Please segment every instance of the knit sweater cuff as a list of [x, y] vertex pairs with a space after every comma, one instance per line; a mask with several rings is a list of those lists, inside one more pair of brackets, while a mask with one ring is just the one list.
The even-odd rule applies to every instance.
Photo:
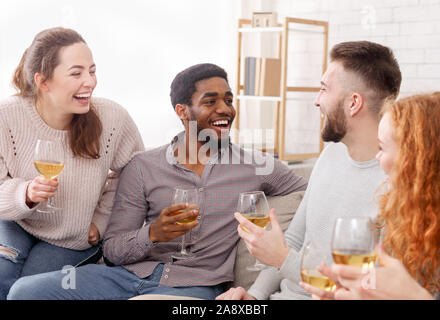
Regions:
[[[38, 206], [32, 207], [34, 208], [29, 208], [26, 203], [26, 196], [27, 188], [31, 181], [21, 181], [16, 184], [11, 186], [14, 189], [11, 194], [12, 197], [6, 197], [4, 198], [0, 196], [1, 199], [0, 202], [5, 202], [4, 204], [2, 203], [1, 207], [5, 209], [0, 213], [0, 219], [9, 220], [19, 220], [24, 219], [31, 215], [35, 211]], [[3, 195], [7, 195], [9, 193], [5, 191]]]
[[29, 185], [32, 181], [26, 181], [22, 183], [21, 183], [17, 186], [16, 199], [17, 203], [18, 203], [21, 210], [26, 214], [34, 211], [36, 206], [32, 207], [34, 208], [29, 208], [27, 204], [26, 203], [26, 199], [27, 189]]
[[272, 267], [268, 267], [270, 268], [263, 269], [260, 273], [257, 278], [248, 291], [249, 294], [254, 297], [258, 300], [265, 300], [269, 299], [272, 294], [280, 290], [280, 285], [282, 278], [281, 278], [277, 269]]

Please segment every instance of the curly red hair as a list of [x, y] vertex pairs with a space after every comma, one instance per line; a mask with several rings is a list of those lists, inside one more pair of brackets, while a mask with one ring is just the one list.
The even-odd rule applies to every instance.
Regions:
[[390, 114], [395, 136], [395, 141], [400, 149], [393, 165], [393, 171], [390, 178], [392, 188], [382, 196], [380, 204], [380, 216], [386, 220], [386, 230], [383, 243], [385, 248], [403, 263], [410, 274], [425, 288], [432, 293], [440, 292], [439, 268], [440, 264], [440, 101], [440, 93], [435, 93], [408, 97], [387, 105], [383, 111]]

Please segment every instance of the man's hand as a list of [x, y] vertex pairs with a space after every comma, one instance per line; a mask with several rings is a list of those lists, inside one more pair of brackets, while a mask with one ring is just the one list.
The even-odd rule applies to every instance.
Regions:
[[58, 181], [56, 178], [52, 180], [47, 179], [41, 176], [37, 176], [28, 186], [26, 192], [26, 204], [30, 207], [37, 203], [46, 201], [50, 198], [54, 196], [56, 191], [58, 187]]
[[[237, 229], [239, 235], [244, 241], [246, 246], [251, 254], [258, 260], [264, 264], [276, 267], [277, 268], [281, 268], [290, 250], [287, 245], [285, 239], [284, 234], [277, 220], [275, 209], [271, 209], [269, 214], [272, 227], [269, 231], [254, 224], [249, 221], [236, 211], [235, 217], [241, 225]], [[243, 230], [241, 227], [242, 226], [251, 232], [250, 233]]]
[[94, 246], [98, 244], [100, 238], [100, 234], [99, 231], [94, 223], [92, 222], [89, 229], [88, 242], [90, 244]]
[[236, 287], [238, 288], [232, 288], [220, 295], [216, 297], [216, 300], [256, 300], [255, 297], [254, 297], [247, 293], [245, 289], [241, 287]]
[[[187, 218], [197, 218], [199, 212], [196, 205], [191, 205], [183, 203], [179, 204], [173, 205], [162, 210], [161, 214], [159, 216], [150, 226], [149, 234], [151, 242], [167, 242], [172, 240], [186, 233], [193, 228], [198, 225], [198, 220], [185, 224], [178, 224], [177, 222]], [[181, 213], [176, 213], [179, 211], [185, 211]]]

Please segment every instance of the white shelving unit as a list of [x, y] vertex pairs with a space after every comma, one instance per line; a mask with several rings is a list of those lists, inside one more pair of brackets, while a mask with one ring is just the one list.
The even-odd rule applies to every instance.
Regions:
[[[328, 22], [286, 17], [283, 24], [278, 24], [278, 27], [244, 27], [252, 25], [252, 20], [240, 19], [238, 25], [238, 51], [237, 58], [236, 115], [235, 126], [237, 134], [238, 133], [240, 124], [240, 101], [271, 101], [276, 102], [275, 115], [275, 149], [272, 151], [277, 154], [280, 160], [286, 161], [307, 159], [317, 157], [323, 149], [323, 141], [319, 140], [319, 153], [297, 154], [285, 154], [285, 141], [286, 125], [285, 121], [286, 113], [286, 99], [287, 92], [318, 92], [320, 87], [287, 86], [287, 71], [288, 73], [287, 61], [289, 32], [292, 32], [293, 28], [290, 28], [291, 24], [302, 25], [310, 25], [319, 26], [323, 28], [324, 41], [323, 42], [324, 49], [322, 75], [327, 67], [328, 35]], [[280, 96], [275, 97], [243, 95], [245, 85], [241, 83], [242, 49], [243, 34], [250, 33], [272, 33], [274, 32], [279, 33], [278, 57], [281, 61]], [[299, 29], [298, 32], [307, 32], [309, 31]], [[321, 117], [321, 130], [323, 125], [323, 120]], [[238, 134], [234, 138], [237, 144]]]

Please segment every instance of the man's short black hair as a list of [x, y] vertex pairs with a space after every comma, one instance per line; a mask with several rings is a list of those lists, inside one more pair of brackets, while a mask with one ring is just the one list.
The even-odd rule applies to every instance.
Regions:
[[208, 63], [203, 63], [192, 66], [184, 70], [177, 74], [173, 81], [171, 85], [171, 90], [170, 94], [172, 106], [175, 110], [177, 104], [185, 104], [191, 107], [191, 100], [192, 96], [196, 90], [195, 85], [198, 81], [214, 77], [220, 77], [224, 79], [228, 82], [227, 75], [226, 71], [220, 67], [216, 65]]

